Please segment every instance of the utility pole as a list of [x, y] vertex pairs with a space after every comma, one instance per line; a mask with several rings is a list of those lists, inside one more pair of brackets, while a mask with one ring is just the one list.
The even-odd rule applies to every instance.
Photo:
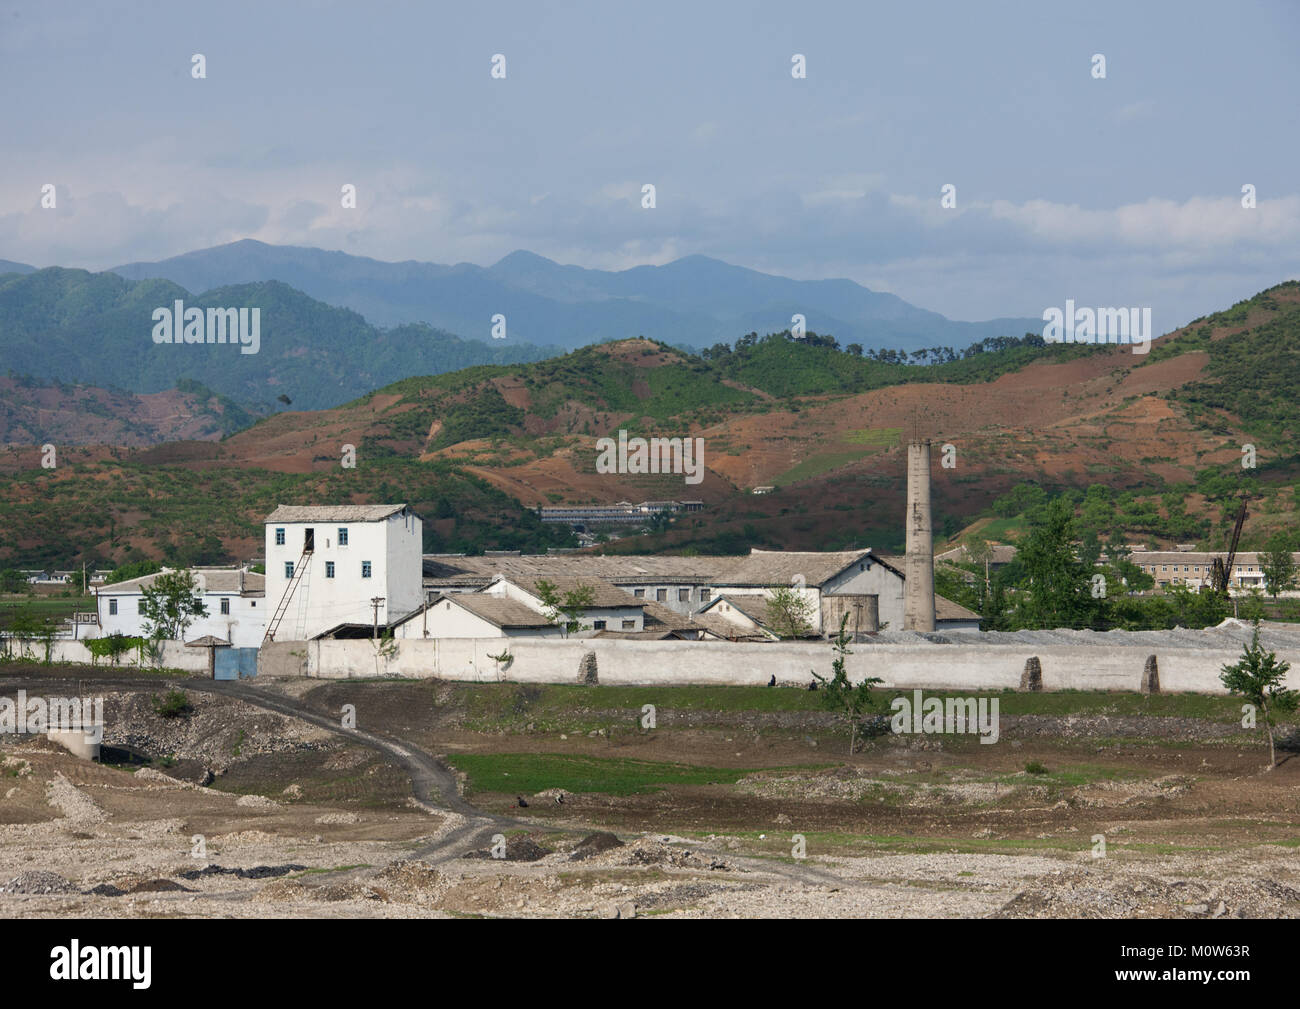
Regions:
[[379, 605], [385, 602], [385, 597], [372, 597], [371, 601], [374, 615], [373, 622], [373, 627], [372, 638], [377, 640], [377, 616]]

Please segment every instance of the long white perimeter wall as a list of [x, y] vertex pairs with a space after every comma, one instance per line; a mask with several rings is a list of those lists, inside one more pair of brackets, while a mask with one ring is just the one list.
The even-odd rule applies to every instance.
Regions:
[[[515, 639], [400, 639], [392, 656], [383, 656], [368, 639], [270, 643], [259, 653], [259, 675], [301, 675], [324, 678], [407, 677], [482, 682], [577, 683], [580, 662], [587, 651], [595, 652], [601, 684], [638, 685], [765, 685], [773, 675], [780, 683], [807, 685], [813, 669], [828, 677], [833, 656], [829, 643], [744, 643], [675, 641]], [[1166, 692], [1224, 693], [1219, 677], [1222, 666], [1240, 658], [1240, 647], [1218, 649], [1004, 644], [952, 645], [877, 644], [855, 646], [847, 670], [855, 682], [868, 675], [882, 678], [885, 687], [986, 690], [1018, 687], [1027, 658], [1040, 658], [1044, 689], [1137, 690], [1147, 656], [1157, 654], [1161, 689]], [[1279, 651], [1278, 656], [1293, 663], [1288, 685], [1300, 689], [1300, 649]], [[511, 657], [508, 664], [493, 658], [507, 651]]]
[[[192, 672], [208, 672], [208, 650], [204, 648], [191, 648], [178, 641], [165, 641], [163, 645], [161, 667]], [[107, 658], [95, 659], [82, 640], [56, 639], [51, 644], [49, 659], [53, 662], [68, 663], [95, 664], [107, 668], [114, 668], [112, 661]], [[0, 648], [0, 653], [7, 657], [35, 662], [43, 662], [46, 656], [44, 643], [39, 641], [17, 641], [7, 638]], [[117, 667], [122, 669], [124, 675], [128, 675], [139, 660], [134, 648], [119, 658]]]

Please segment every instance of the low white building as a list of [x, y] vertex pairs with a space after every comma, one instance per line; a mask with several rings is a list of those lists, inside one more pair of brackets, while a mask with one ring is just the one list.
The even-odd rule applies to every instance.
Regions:
[[531, 637], [562, 637], [561, 628], [533, 609], [514, 599], [478, 592], [442, 596], [397, 622], [392, 629], [395, 638], [454, 638]]
[[371, 505], [280, 506], [265, 520], [266, 598], [270, 611], [266, 636], [272, 640], [304, 640], [345, 623], [386, 626], [418, 609], [424, 600], [422, 585], [422, 521], [405, 504]]
[[[849, 631], [871, 632], [881, 628], [897, 630], [903, 627], [903, 597], [904, 575], [901, 569], [873, 554], [870, 549], [830, 552], [794, 552], [753, 549], [740, 563], [713, 581], [716, 594], [729, 596], [734, 601], [745, 595], [768, 596], [778, 587], [788, 587], [806, 600], [812, 631], [832, 635], [838, 628], [841, 616], [849, 614]], [[880, 627], [872, 626], [871, 613], [876, 615]]]
[[[207, 616], [197, 618], [185, 629], [185, 640], [189, 641], [208, 636], [227, 641], [234, 647], [258, 647], [264, 635], [267, 613], [263, 576], [240, 568], [191, 568], [200, 597], [207, 609]], [[141, 606], [143, 591], [161, 575], [175, 569], [165, 568], [159, 572], [123, 582], [98, 587], [95, 591], [100, 637], [118, 633], [133, 637], [147, 637]]]
[[549, 582], [559, 600], [578, 589], [590, 589], [592, 600], [574, 616], [581, 629], [567, 635], [571, 637], [587, 637], [606, 630], [630, 632], [640, 632], [645, 630], [643, 605], [623, 589], [597, 578], [564, 577], [542, 578], [516, 577], [499, 577], [482, 590], [482, 594], [512, 600], [539, 614], [546, 614], [547, 607], [543, 600], [541, 583]]

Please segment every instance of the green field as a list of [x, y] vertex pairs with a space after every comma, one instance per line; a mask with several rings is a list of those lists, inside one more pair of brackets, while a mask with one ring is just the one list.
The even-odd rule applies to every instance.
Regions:
[[448, 756], [447, 761], [468, 775], [468, 792], [487, 792], [531, 794], [552, 788], [578, 793], [597, 793], [620, 796], [653, 792], [666, 785], [733, 784], [752, 770], [714, 768], [626, 759], [613, 759], [555, 754], [499, 754], [457, 754]]
[[94, 611], [97, 602], [93, 596], [53, 597], [45, 597], [5, 596], [0, 598], [0, 630], [7, 629], [16, 614], [26, 609], [38, 617], [56, 622], [60, 621], [77, 611]]
[[[535, 731], [573, 733], [614, 726], [635, 732], [643, 705], [654, 704], [660, 723], [671, 712], [789, 712], [825, 710], [822, 693], [788, 688], [709, 686], [647, 687], [495, 684], [456, 684], [456, 701], [466, 712], [465, 726], [477, 731], [522, 731], [531, 724]], [[924, 697], [997, 697], [1000, 715], [1083, 716], [1149, 716], [1205, 719], [1223, 723], [1240, 722], [1240, 702], [1228, 696], [1174, 693], [1150, 695], [1134, 692], [1076, 691], [1021, 692], [1009, 689], [966, 692], [925, 690]], [[890, 714], [890, 703], [895, 696], [911, 696], [910, 690], [875, 690], [877, 712]]]

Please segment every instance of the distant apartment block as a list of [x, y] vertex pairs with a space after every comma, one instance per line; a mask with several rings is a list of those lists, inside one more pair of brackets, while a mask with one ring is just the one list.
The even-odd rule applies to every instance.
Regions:
[[624, 501], [612, 505], [544, 506], [537, 509], [542, 522], [565, 524], [581, 529], [591, 525], [613, 525], [639, 523], [660, 514], [688, 513], [701, 511], [705, 508], [703, 501], [644, 501], [638, 504]]
[[[1153, 577], [1158, 589], [1171, 584], [1179, 584], [1199, 589], [1210, 584], [1214, 559], [1226, 560], [1225, 552], [1204, 552], [1187, 550], [1163, 551], [1138, 550], [1131, 553], [1129, 559], [1142, 570]], [[1244, 551], [1236, 553], [1228, 587], [1248, 591], [1254, 588], [1265, 590], [1264, 576], [1261, 565], [1262, 553]], [[1294, 553], [1293, 558], [1300, 567], [1300, 553]]]

